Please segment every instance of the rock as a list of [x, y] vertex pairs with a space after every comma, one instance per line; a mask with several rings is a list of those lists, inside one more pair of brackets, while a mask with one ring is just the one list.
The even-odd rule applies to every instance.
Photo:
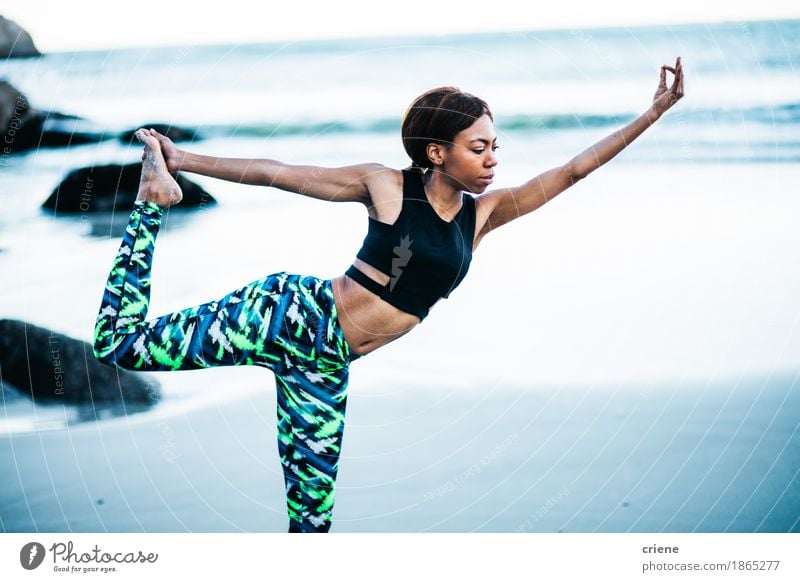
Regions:
[[31, 108], [27, 98], [8, 83], [0, 80], [0, 145], [3, 149], [3, 153], [7, 155], [20, 148], [20, 143], [24, 147], [31, 147], [27, 144], [31, 139], [29, 125], [35, 123], [38, 116], [37, 112]]
[[35, 46], [29, 33], [14, 22], [0, 15], [0, 58], [19, 57], [32, 57], [41, 56], [41, 54]]
[[0, 377], [4, 384], [12, 385], [38, 403], [59, 402], [71, 404], [89, 404], [93, 406], [122, 405], [138, 408], [153, 406], [160, 398], [160, 384], [148, 375], [117, 369], [100, 363], [93, 354], [93, 348], [90, 344], [23, 321], [4, 319], [0, 321]]
[[[142, 124], [140, 127], [151, 129], [151, 128], [168, 137], [174, 142], [179, 142], [196, 141], [203, 138], [198, 136], [197, 130], [159, 123], [152, 124]], [[139, 128], [137, 128], [126, 131], [119, 135], [120, 141], [130, 143], [139, 144], [135, 137], [135, 133]]]
[[[67, 176], [41, 206], [56, 213], [83, 213], [113, 211], [127, 215], [134, 204], [138, 191], [142, 163], [125, 165], [116, 164], [83, 168], [72, 171]], [[178, 174], [177, 181], [183, 192], [183, 200], [176, 208], [204, 207], [216, 204], [216, 200], [199, 185]]]
[[0, 149], [3, 156], [31, 149], [91, 143], [109, 139], [115, 136], [105, 134], [102, 129], [81, 118], [56, 112], [39, 111], [31, 106], [26, 96], [7, 82], [0, 81]]
[[[44, 147], [63, 147], [103, 141], [116, 138], [129, 143], [137, 143], [133, 135], [138, 127], [121, 133], [109, 132], [104, 128], [84, 118], [53, 111], [41, 111], [31, 106], [26, 96], [10, 84], [0, 80], [0, 155], [6, 155]], [[200, 140], [197, 130], [173, 126], [166, 124], [150, 124], [141, 127], [152, 127], [176, 142]]]

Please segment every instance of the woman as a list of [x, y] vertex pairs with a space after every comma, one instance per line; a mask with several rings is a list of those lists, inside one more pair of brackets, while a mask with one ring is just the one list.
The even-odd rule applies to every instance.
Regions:
[[[140, 190], [105, 289], [95, 331], [94, 351], [99, 361], [125, 369], [154, 371], [195, 369], [215, 366], [252, 364], [273, 370], [278, 390], [278, 447], [284, 473], [290, 532], [328, 532], [331, 526], [334, 488], [343, 433], [350, 363], [409, 332], [427, 316], [429, 308], [463, 281], [476, 248], [487, 233], [539, 207], [615, 156], [683, 96], [683, 70], [679, 56], [674, 67], [663, 65], [653, 103], [645, 113], [563, 165], [549, 170], [518, 187], [486, 191], [493, 181], [497, 147], [492, 115], [485, 101], [451, 87], [437, 88], [418, 97], [405, 113], [402, 126], [403, 145], [412, 161], [411, 169], [395, 170], [375, 163], [333, 168], [290, 165], [272, 160], [226, 159], [192, 154], [178, 149], [168, 138], [152, 130], [139, 130], [136, 135], [144, 145]], [[363, 203], [368, 213], [369, 231], [353, 264], [343, 275], [329, 280], [281, 271], [266, 276], [209, 303], [146, 321], [153, 249], [164, 208], [181, 201], [182, 193], [171, 175], [180, 170], [248, 184], [271, 186], [320, 199]], [[674, 73], [673, 83], [667, 88], [666, 71]]]

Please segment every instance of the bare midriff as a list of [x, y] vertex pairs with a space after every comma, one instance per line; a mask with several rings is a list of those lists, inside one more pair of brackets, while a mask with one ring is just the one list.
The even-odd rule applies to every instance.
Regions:
[[[421, 322], [420, 318], [412, 314], [405, 312], [390, 304], [346, 275], [342, 275], [332, 279], [332, 287], [340, 325], [351, 352], [358, 355], [364, 355], [404, 335]], [[353, 264], [366, 275], [385, 286], [390, 280], [389, 276], [356, 257]]]

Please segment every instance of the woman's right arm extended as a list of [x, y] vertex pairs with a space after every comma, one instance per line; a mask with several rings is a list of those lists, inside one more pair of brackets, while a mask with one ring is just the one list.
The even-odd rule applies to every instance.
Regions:
[[292, 165], [269, 159], [255, 159], [221, 158], [196, 154], [179, 149], [169, 138], [157, 132], [153, 132], [158, 139], [170, 173], [181, 171], [203, 175], [244, 184], [273, 187], [311, 197], [329, 201], [354, 201], [370, 204], [368, 181], [372, 175], [386, 168], [380, 164], [370, 163], [336, 168], [302, 165]]

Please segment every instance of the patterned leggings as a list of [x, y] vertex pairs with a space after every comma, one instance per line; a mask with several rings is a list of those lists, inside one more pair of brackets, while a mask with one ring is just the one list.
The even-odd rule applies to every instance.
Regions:
[[149, 304], [150, 273], [155, 241], [164, 209], [150, 201], [136, 201], [105, 288], [94, 334], [94, 353], [101, 362], [120, 368], [139, 371], [189, 370], [217, 366], [254, 365], [267, 367], [275, 373], [277, 390], [278, 449], [284, 474], [290, 532], [328, 532], [331, 526], [334, 489], [343, 434], [350, 363], [361, 356], [351, 353], [340, 326], [330, 281], [282, 271], [264, 277], [211, 302], [145, 321]]

